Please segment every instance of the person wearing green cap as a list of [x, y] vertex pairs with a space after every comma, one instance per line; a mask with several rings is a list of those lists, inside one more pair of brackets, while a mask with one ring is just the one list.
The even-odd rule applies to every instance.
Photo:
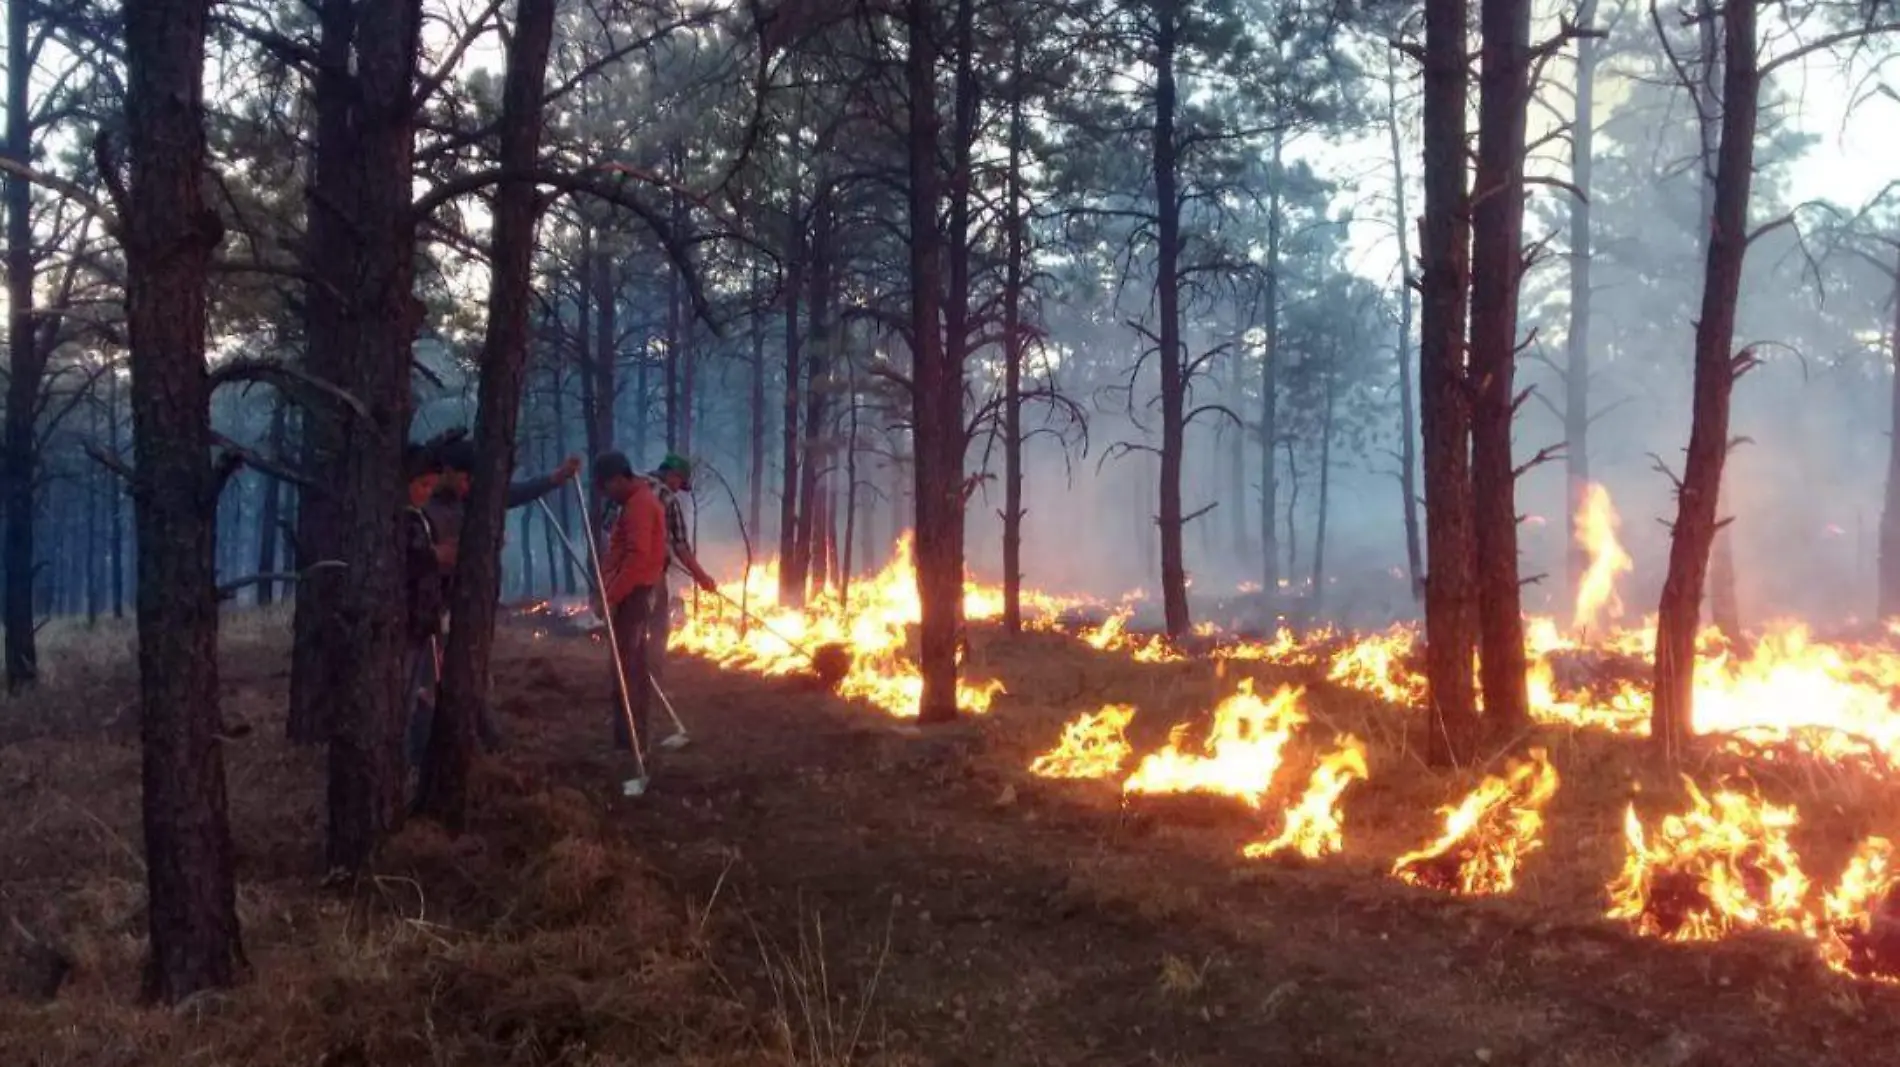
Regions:
[[[649, 477], [664, 507], [668, 547], [668, 574], [675, 570], [683, 571], [705, 592], [717, 590], [717, 583], [696, 559], [679, 494], [691, 492], [692, 462], [677, 454], [668, 453]], [[663, 667], [671, 623], [672, 603], [667, 575], [663, 575], [654, 592], [653, 612], [648, 630], [648, 670], [654, 680], [664, 680]]]

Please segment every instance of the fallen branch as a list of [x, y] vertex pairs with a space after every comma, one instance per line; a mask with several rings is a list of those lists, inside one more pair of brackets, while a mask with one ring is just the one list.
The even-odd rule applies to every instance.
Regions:
[[318, 561], [298, 572], [270, 572], [251, 575], [222, 584], [217, 587], [218, 600], [233, 599], [240, 590], [251, 586], [280, 583], [291, 584], [304, 581], [322, 570], [347, 568], [347, 563], [337, 560]]

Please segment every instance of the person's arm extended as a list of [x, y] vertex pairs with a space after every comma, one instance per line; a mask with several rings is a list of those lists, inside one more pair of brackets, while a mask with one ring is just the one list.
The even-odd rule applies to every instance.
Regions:
[[511, 509], [531, 503], [551, 493], [572, 478], [578, 472], [580, 464], [578, 459], [570, 458], [551, 474], [510, 484], [507, 491], [506, 508]]
[[717, 582], [701, 565], [690, 547], [685, 545], [675, 545], [674, 552], [679, 561], [689, 572], [701, 588], [709, 592], [717, 588]]

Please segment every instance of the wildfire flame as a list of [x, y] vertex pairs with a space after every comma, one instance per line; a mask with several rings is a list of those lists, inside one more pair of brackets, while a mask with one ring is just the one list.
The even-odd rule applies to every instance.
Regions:
[[1532, 749], [1527, 759], [1510, 761], [1503, 776], [1488, 776], [1456, 806], [1440, 809], [1446, 828], [1437, 840], [1420, 850], [1401, 856], [1392, 867], [1393, 876], [1409, 884], [1473, 895], [1507, 894], [1515, 887], [1517, 872], [1523, 857], [1541, 847], [1542, 810], [1558, 789], [1559, 777], [1543, 749]]
[[1043, 777], [1063, 779], [1092, 779], [1109, 777], [1117, 774], [1134, 751], [1124, 734], [1136, 711], [1128, 705], [1109, 705], [1094, 713], [1086, 714], [1066, 727], [1056, 747], [1036, 759], [1029, 768], [1032, 773]]
[[1580, 632], [1596, 630], [1605, 620], [1622, 618], [1623, 604], [1615, 588], [1618, 577], [1633, 570], [1634, 563], [1617, 538], [1619, 520], [1607, 489], [1600, 484], [1592, 483], [1586, 487], [1579, 516], [1578, 543], [1589, 554], [1589, 563], [1579, 583], [1573, 617], [1573, 627]]
[[1242, 852], [1247, 858], [1266, 858], [1290, 850], [1310, 860], [1340, 852], [1343, 847], [1342, 813], [1339, 808], [1340, 797], [1352, 782], [1368, 778], [1365, 744], [1357, 737], [1346, 735], [1340, 739], [1339, 746], [1321, 758], [1300, 800], [1288, 809], [1282, 833], [1271, 841], [1249, 843]]
[[1788, 836], [1799, 819], [1793, 808], [1778, 806], [1753, 794], [1723, 788], [1710, 798], [1685, 777], [1691, 808], [1682, 814], [1665, 816], [1653, 834], [1646, 832], [1632, 804], [1625, 814], [1628, 855], [1619, 878], [1611, 884], [1609, 917], [1632, 921], [1643, 934], [1679, 941], [1713, 940], [1742, 929], [1801, 930], [1807, 926], [1805, 900], [1809, 885]]
[[1265, 700], [1254, 693], [1252, 679], [1242, 679], [1236, 692], [1216, 707], [1212, 725], [1200, 753], [1186, 751], [1186, 724], [1176, 728], [1167, 747], [1147, 755], [1124, 784], [1124, 794], [1176, 794], [1199, 792], [1231, 796], [1257, 809], [1268, 792], [1281, 762], [1286, 743], [1308, 719], [1300, 706], [1301, 689], [1284, 687]]
[[1892, 894], [1900, 874], [1895, 870], [1892, 844], [1884, 837], [1870, 837], [1862, 842], [1845, 869], [1838, 885], [1824, 897], [1822, 918], [1813, 932], [1819, 941], [1821, 958], [1832, 968], [1843, 973], [1864, 977], [1880, 977], [1891, 981], [1900, 976], [1900, 929], [1894, 920]]

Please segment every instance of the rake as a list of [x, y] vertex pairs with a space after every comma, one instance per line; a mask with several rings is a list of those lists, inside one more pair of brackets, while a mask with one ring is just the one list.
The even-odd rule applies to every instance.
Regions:
[[[654, 678], [649, 673], [649, 683], [658, 697], [676, 731], [658, 743], [660, 748], [669, 751], [676, 751], [684, 748], [691, 743], [691, 737], [670, 699]], [[580, 559], [567, 534], [543, 498], [537, 501], [543, 512], [544, 516], [572, 562], [585, 571], [589, 569], [588, 563]], [[604, 588], [597, 582], [600, 598], [604, 600]], [[611, 625], [608, 639], [612, 641]]]

